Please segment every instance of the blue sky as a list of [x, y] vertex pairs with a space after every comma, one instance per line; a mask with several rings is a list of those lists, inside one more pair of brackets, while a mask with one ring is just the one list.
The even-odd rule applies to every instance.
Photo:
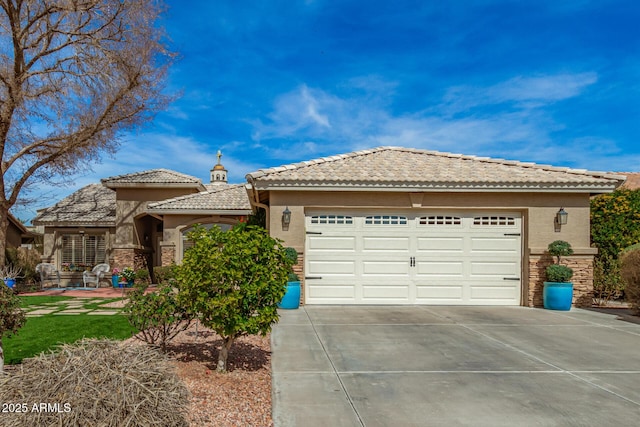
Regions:
[[143, 130], [123, 136], [121, 149], [112, 157], [105, 157], [66, 188], [40, 188], [46, 196], [40, 203], [13, 211], [22, 219], [30, 219], [38, 208], [48, 206], [84, 185], [108, 176], [155, 168], [174, 169], [207, 180], [219, 149], [232, 182], [243, 182], [246, 173], [262, 168], [383, 145], [403, 146], [604, 171], [639, 171], [640, 161], [640, 2], [571, 0], [491, 1], [321, 0], [287, 1], [167, 0], [168, 8], [163, 24], [180, 59], [171, 70], [167, 89], [182, 95]]

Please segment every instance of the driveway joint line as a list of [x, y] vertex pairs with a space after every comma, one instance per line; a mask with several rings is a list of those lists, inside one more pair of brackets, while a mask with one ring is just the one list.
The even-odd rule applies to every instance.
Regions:
[[525, 351], [482, 332], [474, 329], [466, 325], [460, 325], [469, 330], [485, 337], [502, 345], [507, 348], [514, 350], [530, 358], [557, 369], [593, 387], [609, 393], [635, 405], [640, 407], [640, 402], [636, 401], [597, 384], [577, 374], [573, 371], [569, 371], [544, 360]]
[[334, 363], [329, 354], [324, 344], [320, 338], [315, 326], [305, 307], [305, 313], [311, 325], [315, 335], [323, 350], [341, 387], [343, 392], [345, 395], [360, 424], [362, 427], [366, 427], [354, 403], [346, 389], [339, 372], [337, 370]]

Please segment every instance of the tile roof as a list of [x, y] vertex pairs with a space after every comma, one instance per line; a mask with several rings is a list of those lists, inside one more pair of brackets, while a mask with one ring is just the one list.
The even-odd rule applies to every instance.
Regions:
[[626, 176], [627, 180], [625, 182], [622, 186], [622, 187], [627, 189], [634, 190], [640, 189], [640, 173], [636, 172], [632, 173], [623, 172], [625, 173], [620, 173], [618, 174]]
[[271, 189], [284, 187], [311, 188], [383, 188], [463, 190], [539, 190], [560, 189], [590, 191], [611, 191], [624, 181], [624, 177], [612, 174], [529, 163], [399, 147], [379, 147], [370, 149], [267, 169], [262, 169], [245, 176], [259, 189]]
[[159, 184], [163, 185], [170, 184], [184, 184], [196, 186], [201, 186], [202, 184], [199, 178], [166, 169], [155, 169], [110, 177], [100, 180], [103, 184], [109, 187], [130, 186], [137, 184]]
[[227, 212], [239, 211], [239, 214], [252, 209], [248, 198], [247, 192], [243, 184], [225, 185], [227, 184], [211, 184], [206, 186], [207, 191], [173, 198], [162, 201], [149, 204], [148, 208], [148, 212], [153, 213], [184, 213], [198, 211], [212, 213], [212, 211]]
[[100, 184], [91, 184], [84, 187], [63, 199], [54, 205], [39, 212], [35, 219], [31, 222], [35, 225], [64, 224], [83, 225], [106, 226], [115, 226], [116, 214], [116, 192]]

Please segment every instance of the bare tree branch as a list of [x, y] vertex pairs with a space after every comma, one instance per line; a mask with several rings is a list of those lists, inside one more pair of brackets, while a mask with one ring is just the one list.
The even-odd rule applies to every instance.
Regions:
[[155, 24], [162, 10], [161, 0], [0, 0], [0, 254], [4, 253], [7, 211], [20, 200], [21, 192], [33, 183], [64, 177], [84, 168], [88, 162], [97, 158], [104, 152], [113, 152], [118, 146], [118, 137], [124, 131], [140, 126], [166, 105], [169, 99], [162, 91], [167, 70], [175, 56], [165, 48], [163, 31]]

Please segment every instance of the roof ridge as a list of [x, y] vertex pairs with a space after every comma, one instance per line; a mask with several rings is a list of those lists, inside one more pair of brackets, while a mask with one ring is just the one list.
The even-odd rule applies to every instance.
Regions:
[[351, 158], [372, 154], [384, 151], [402, 151], [410, 153], [429, 155], [441, 157], [500, 164], [507, 166], [514, 166], [556, 172], [563, 172], [582, 176], [605, 177], [615, 179], [620, 179], [624, 178], [611, 172], [591, 171], [584, 169], [573, 168], [513, 160], [483, 156], [470, 155], [415, 148], [396, 146], [380, 146], [368, 149], [364, 149], [342, 154], [322, 157], [315, 159], [269, 168], [260, 169], [256, 171], [246, 174], [246, 179], [263, 177], [270, 174], [290, 170]]
[[215, 189], [202, 191], [195, 193], [188, 194], [174, 197], [158, 201], [151, 203], [149, 203], [148, 207], [151, 208], [157, 207], [158, 205], [180, 201], [199, 196], [217, 193], [230, 190], [236, 188], [240, 186], [244, 186], [244, 184], [229, 184], [221, 188]]
[[183, 178], [187, 178], [198, 182], [202, 181], [197, 177], [166, 168], [155, 168], [142, 171], [134, 172], [123, 174], [113, 176], [101, 179], [101, 183], [112, 181], [116, 181], [125, 178], [131, 178], [146, 175], [153, 173], [161, 172], [166, 173]]

